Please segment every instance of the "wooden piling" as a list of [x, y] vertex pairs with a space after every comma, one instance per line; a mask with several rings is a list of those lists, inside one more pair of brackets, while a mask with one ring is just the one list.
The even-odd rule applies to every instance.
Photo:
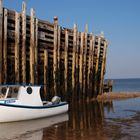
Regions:
[[35, 83], [35, 76], [34, 78], [35, 72], [35, 12], [33, 8], [31, 8], [31, 12], [30, 27], [30, 83], [33, 84]]
[[44, 51], [44, 96], [43, 94], [45, 100], [47, 98], [48, 90], [48, 79], [49, 81], [48, 76], [48, 52], [46, 48]]
[[80, 66], [79, 71], [79, 78], [80, 88], [82, 91], [83, 85], [83, 53], [84, 39], [84, 34], [82, 31], [81, 35], [81, 39], [80, 48], [80, 55], [79, 68]]
[[3, 45], [2, 44], [3, 40], [2, 42], [3, 38], [2, 40], [3, 36], [3, 0], [0, 0], [0, 84], [2, 84], [2, 74], [3, 76], [2, 71], [2, 47]]
[[83, 63], [83, 89], [84, 95], [86, 91], [87, 77], [87, 33], [85, 33], [84, 40], [84, 56], [83, 60], [84, 58]]
[[93, 62], [92, 58], [93, 54], [93, 48], [94, 38], [92, 33], [90, 37], [90, 42], [89, 53], [88, 66], [88, 74], [87, 81], [88, 85], [87, 83], [88, 87], [88, 89], [92, 90], [91, 89], [91, 79], [90, 81], [92, 74], [91, 75], [92, 71], [93, 66], [92, 68]]
[[38, 19], [36, 19], [35, 22], [35, 84], [38, 84]]
[[65, 69], [64, 67], [64, 72], [65, 86], [65, 93], [67, 93], [67, 90], [68, 86], [67, 88], [68, 84], [67, 81], [68, 83], [68, 77], [67, 79], [68, 75], [68, 32], [69, 31], [65, 30], [65, 48], [64, 52], [65, 50], [64, 61], [64, 65]]
[[98, 37], [98, 44], [97, 48], [96, 61], [95, 70], [95, 74], [94, 78], [95, 76], [94, 83], [94, 88], [95, 96], [97, 96], [98, 92], [97, 94], [98, 90], [97, 87], [98, 89], [98, 78], [99, 74], [98, 71], [99, 61], [100, 47], [101, 43], [101, 39], [102, 38]]
[[61, 27], [59, 25], [58, 30], [58, 49], [57, 53], [58, 63], [58, 70], [60, 70], [60, 60], [61, 56], [60, 55], [60, 51], [61, 39]]
[[77, 41], [76, 54], [76, 85], [78, 85], [79, 71], [79, 32], [77, 30]]
[[16, 12], [15, 15], [15, 83], [18, 84], [19, 84], [20, 81], [19, 76], [20, 76], [19, 73], [19, 49], [20, 35], [20, 14]]
[[7, 82], [7, 11], [8, 13], [7, 9], [4, 9], [4, 32], [3, 45], [3, 83], [6, 84]]
[[99, 94], [102, 94], [103, 92], [103, 88], [102, 88], [104, 83], [104, 79], [105, 69], [105, 63], [106, 59], [107, 47], [108, 46], [106, 41], [105, 43], [104, 41], [104, 48], [102, 61], [101, 68], [101, 72], [100, 81], [99, 85], [100, 83], [99, 90]]
[[54, 87], [54, 95], [58, 94], [57, 93], [57, 83], [56, 78], [57, 80], [56, 76], [57, 78], [57, 55], [58, 41], [58, 35], [57, 37], [58, 33], [58, 18], [56, 17], [54, 17], [54, 42], [53, 57], [53, 73]]
[[[61, 44], [61, 30], [62, 30], [60, 26], [58, 28], [58, 43], [57, 56], [58, 63], [57, 64], [57, 71], [58, 71], [57, 75], [58, 79], [57, 77], [58, 81], [58, 83], [57, 84], [59, 88], [60, 86], [60, 71], [61, 73], [60, 68], [60, 64], [61, 52], [60, 48]], [[59, 95], [59, 92], [58, 93]]]
[[77, 39], [76, 41], [77, 37], [77, 28], [76, 24], [74, 24], [73, 35], [73, 51], [72, 64], [72, 87], [74, 90], [75, 86], [75, 75], [76, 61], [76, 53], [77, 43]]
[[[104, 75], [106, 71], [106, 65], [107, 53], [108, 44], [108, 40], [105, 40], [106, 44], [106, 52], [104, 62], [105, 60], [104, 65]], [[113, 87], [113, 84], [112, 85]]]
[[92, 58], [91, 62], [92, 60], [91, 65], [91, 83], [90, 81], [91, 85], [91, 91], [92, 89], [91, 97], [95, 96], [94, 95], [94, 76], [95, 78], [94, 69], [94, 56], [95, 42], [95, 36], [93, 34], [92, 38], [93, 42], [93, 47], [92, 45], [93, 49], [92, 47], [92, 53], [91, 60]]
[[22, 83], [25, 84], [26, 84], [26, 4], [23, 0], [22, 7]]

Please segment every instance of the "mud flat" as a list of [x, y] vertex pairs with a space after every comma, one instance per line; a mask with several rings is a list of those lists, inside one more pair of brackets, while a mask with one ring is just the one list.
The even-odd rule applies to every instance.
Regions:
[[118, 100], [131, 98], [135, 98], [140, 97], [140, 92], [108, 92], [110, 93], [105, 93], [101, 95], [99, 95], [97, 96], [97, 100]]

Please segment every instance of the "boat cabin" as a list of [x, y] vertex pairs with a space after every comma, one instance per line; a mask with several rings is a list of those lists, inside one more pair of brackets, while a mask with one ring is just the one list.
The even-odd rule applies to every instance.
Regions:
[[1, 102], [14, 104], [25, 105], [39, 106], [43, 105], [40, 95], [40, 90], [41, 86], [34, 86], [26, 85], [28, 86], [21, 85], [17, 86], [19, 85], [3, 85], [5, 86], [0, 86], [0, 104]]

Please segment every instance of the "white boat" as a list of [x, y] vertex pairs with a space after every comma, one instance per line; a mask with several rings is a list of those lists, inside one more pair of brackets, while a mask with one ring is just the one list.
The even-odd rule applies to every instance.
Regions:
[[43, 102], [41, 99], [40, 94], [40, 90], [41, 86], [20, 85], [19, 85], [4, 85], [0, 86], [0, 122], [6, 122], [19, 121], [24, 120], [35, 119], [39, 118], [52, 116], [64, 113], [68, 111], [68, 104], [69, 103], [60, 101], [60, 98], [56, 96], [53, 98], [51, 102], [47, 101]]

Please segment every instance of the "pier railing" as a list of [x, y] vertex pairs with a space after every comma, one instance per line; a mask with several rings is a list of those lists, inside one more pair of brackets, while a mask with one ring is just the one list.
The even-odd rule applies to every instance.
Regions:
[[62, 92], [66, 94], [71, 90], [69, 89], [75, 90], [76, 89], [85, 96], [96, 96], [103, 92], [103, 84], [106, 65], [106, 56], [108, 43], [103, 34], [99, 35], [98, 36], [88, 32], [88, 27], [86, 26], [86, 32], [79, 32], [76, 24], [75, 23], [73, 29], [63, 28], [58, 23], [58, 18], [54, 16], [54, 22], [52, 23], [45, 21], [39, 19], [35, 17], [35, 11], [31, 8], [30, 12], [30, 16], [26, 16], [26, 3], [23, 1], [21, 13], [4, 8], [2, 0], [0, 0], [0, 84], [14, 84], [12, 83], [20, 84], [18, 83], [27, 84], [44, 84], [44, 97], [49, 93], [52, 95], [61, 94]]

